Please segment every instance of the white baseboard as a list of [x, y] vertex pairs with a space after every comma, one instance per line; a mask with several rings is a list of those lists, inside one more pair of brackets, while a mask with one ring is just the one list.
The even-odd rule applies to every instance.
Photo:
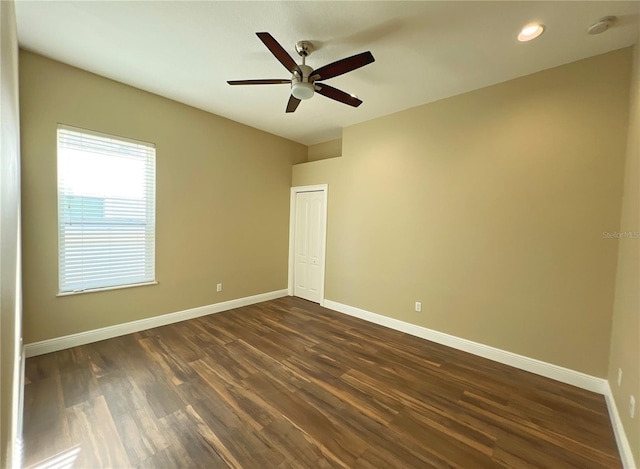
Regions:
[[24, 395], [26, 370], [26, 357], [25, 348], [22, 344], [22, 337], [20, 340], [20, 361], [19, 384], [19, 395], [17, 415], [17, 438], [15, 443], [14, 462], [16, 468], [20, 468], [24, 467], [24, 436], [23, 438], [24, 430]]
[[216, 313], [287, 296], [288, 290], [284, 289], [251, 296], [203, 306], [181, 311], [115, 325], [37, 342], [26, 344], [24, 348], [26, 357], [31, 357], [120, 336], [144, 330]]
[[626, 435], [609, 382], [607, 381], [605, 386], [605, 390], [604, 394], [606, 401], [612, 426], [623, 465], [624, 469], [637, 469], [638, 467], [635, 462], [630, 446], [629, 442]]
[[520, 369], [578, 387], [601, 394], [605, 394], [605, 388], [608, 383], [605, 379], [599, 378], [566, 368], [468, 340], [371, 312], [325, 299], [324, 307], [399, 331], [463, 351]]

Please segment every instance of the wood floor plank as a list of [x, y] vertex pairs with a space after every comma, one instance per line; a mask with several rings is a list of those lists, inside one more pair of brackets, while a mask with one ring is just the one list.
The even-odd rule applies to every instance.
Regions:
[[24, 434], [27, 466], [80, 445], [76, 467], [325, 469], [330, 468], [417, 468], [620, 468], [621, 464], [603, 396], [341, 314], [297, 298], [287, 297], [28, 359], [26, 364]]
[[194, 377], [193, 371], [189, 366], [187, 362], [178, 355], [173, 353], [171, 346], [163, 341], [160, 336], [142, 338], [138, 341], [143, 350], [146, 352], [150, 360], [163, 371], [163, 375], [174, 385], [179, 385], [188, 380]]
[[142, 392], [126, 373], [117, 374], [113, 373], [100, 379], [99, 384], [114, 420], [115, 425], [131, 464], [135, 466], [161, 452], [169, 446]]
[[257, 437], [252, 428], [230, 409], [224, 406], [213, 407], [204, 405], [200, 402], [196, 402], [188, 411], [188, 415], [197, 425], [198, 431], [230, 467], [257, 467], [274, 467], [285, 459], [276, 447], [270, 450], [263, 440]]
[[261, 435], [269, 445], [277, 447], [284, 457], [286, 464], [281, 463], [281, 467], [307, 468], [311, 469], [335, 467], [335, 465], [324, 458], [322, 450], [315, 441], [299, 430], [289, 421], [285, 419], [275, 419], [265, 427]]
[[171, 349], [173, 354], [179, 357], [186, 362], [190, 362], [199, 358], [199, 348], [188, 339], [190, 335], [190, 329], [186, 327], [181, 323], [177, 323], [168, 326], [164, 326], [152, 329], [147, 331], [149, 336], [159, 339]]
[[453, 435], [449, 431], [443, 432], [441, 429], [433, 427], [423, 420], [416, 418], [416, 414], [407, 409], [397, 415], [391, 425], [395, 430], [402, 429], [403, 433], [409, 438], [415, 441], [417, 439], [429, 441], [429, 446], [426, 452], [439, 461], [443, 461], [449, 466], [469, 468], [490, 468], [496, 466], [491, 459], [484, 451], [480, 451]]
[[241, 381], [232, 381], [225, 379], [224, 375], [217, 373], [215, 369], [209, 366], [202, 360], [191, 363], [194, 369], [200, 376], [209, 388], [206, 400], [200, 399], [206, 403], [212, 403], [208, 406], [223, 406], [228, 408], [233, 411], [234, 415], [242, 421], [246, 427], [250, 427], [251, 430], [259, 432], [272, 421], [272, 416], [262, 399], [257, 395], [243, 388]]
[[238, 348], [238, 340], [223, 346], [218, 344], [211, 345], [204, 350], [199, 359], [210, 363], [229, 381], [240, 381], [258, 372], [256, 365], [246, 354], [233, 353], [232, 350]]
[[58, 359], [58, 354], [54, 353], [48, 353], [25, 361], [25, 381], [27, 384], [34, 383], [40, 380], [58, 376], [60, 371], [57, 361]]
[[[395, 465], [406, 468], [411, 467], [423, 467], [432, 463], [432, 456], [424, 453], [420, 446], [409, 440], [401, 433], [396, 432], [389, 423], [381, 423], [364, 414], [349, 412], [347, 410], [355, 404], [351, 401], [344, 401], [330, 392], [316, 386], [309, 385], [301, 390], [301, 397], [315, 407], [322, 410], [335, 425], [350, 433], [357, 435], [368, 444], [367, 450], [374, 457], [387, 461], [394, 461]], [[364, 458], [362, 454], [358, 460]], [[366, 455], [364, 460], [368, 460]]]
[[333, 421], [320, 409], [311, 405], [296, 392], [292, 392], [278, 383], [270, 380], [267, 376], [260, 374], [248, 378], [245, 382], [252, 388], [260, 389], [264, 400], [277, 409], [284, 416], [311, 439], [333, 460], [341, 461], [349, 467], [357, 459], [367, 446], [366, 442], [359, 436], [347, 431]]
[[[73, 445], [70, 437], [68, 423], [66, 419], [64, 401], [57, 368], [50, 368], [46, 374], [47, 377], [26, 385], [24, 391], [24, 404], [25, 408], [23, 425], [25, 429], [24, 449], [25, 453], [25, 466], [33, 465], [60, 453], [69, 450]], [[52, 354], [42, 357], [43, 363], [53, 363], [50, 359]]]
[[233, 457], [229, 460], [225, 461], [224, 457], [226, 453], [222, 447], [216, 445], [217, 441], [212, 438], [207, 438], [202, 435], [199, 426], [201, 419], [195, 418], [186, 409], [178, 411], [163, 418], [163, 424], [167, 431], [174, 436], [175, 441], [171, 448], [178, 447], [178, 454], [183, 453], [178, 467], [199, 467], [206, 463], [207, 467], [214, 468], [241, 467], [238, 465], [229, 465], [235, 461]]
[[599, 458], [595, 459], [589, 455], [563, 449], [561, 442], [545, 442], [532, 435], [521, 434], [517, 435], [509, 432], [502, 432], [499, 436], [494, 459], [505, 463], [505, 467], [522, 467], [531, 466], [535, 467], [595, 469], [621, 467], [613, 460]]
[[489, 421], [502, 430], [502, 435], [514, 435], [524, 440], [540, 444], [544, 443], [544, 448], [549, 451], [554, 450], [558, 447], [562, 448], [562, 452], [567, 459], [573, 459], [578, 454], [580, 459], [585, 459], [589, 461], [599, 462], [607, 467], [620, 467], [619, 456], [607, 450], [608, 445], [604, 446], [582, 443], [573, 438], [572, 434], [564, 434], [545, 429], [531, 422], [529, 418], [520, 416], [510, 408], [499, 407], [487, 400], [479, 401], [464, 400], [460, 403], [468, 409], [473, 408], [474, 414]]
[[75, 348], [61, 351], [57, 353], [59, 373], [64, 399], [65, 406], [70, 407], [88, 400], [99, 395], [96, 378], [90, 365], [89, 367], [90, 360], [86, 353], [86, 349], [77, 347]]
[[108, 407], [103, 396], [98, 397], [81, 403], [67, 409], [66, 414], [69, 424], [69, 430], [72, 443], [79, 445], [80, 450], [76, 463], [76, 467], [131, 467], [131, 465]]

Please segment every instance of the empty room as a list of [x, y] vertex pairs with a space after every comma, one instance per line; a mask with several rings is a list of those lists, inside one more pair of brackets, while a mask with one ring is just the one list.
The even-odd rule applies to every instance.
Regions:
[[640, 468], [640, 2], [636, 1], [62, 1], [4, 0], [0, 2], [1, 89], [0, 114], [0, 435], [2, 468], [274, 468]]

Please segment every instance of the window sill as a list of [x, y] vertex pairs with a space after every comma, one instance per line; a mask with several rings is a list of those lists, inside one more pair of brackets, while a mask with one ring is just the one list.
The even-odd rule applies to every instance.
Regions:
[[59, 293], [55, 296], [60, 297], [71, 296], [89, 293], [108, 291], [113, 290], [117, 290], [145, 286], [153, 285], [157, 285], [159, 283], [156, 281], [151, 281], [153, 282], [148, 282], [132, 284], [115, 286], [110, 287], [98, 288], [83, 290], [80, 291], [64, 292]]

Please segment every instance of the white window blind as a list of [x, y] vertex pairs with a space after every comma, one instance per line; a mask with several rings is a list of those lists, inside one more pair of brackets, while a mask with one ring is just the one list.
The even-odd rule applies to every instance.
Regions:
[[59, 293], [67, 293], [155, 282], [155, 149], [154, 145], [67, 126], [58, 125], [58, 212], [59, 234]]

